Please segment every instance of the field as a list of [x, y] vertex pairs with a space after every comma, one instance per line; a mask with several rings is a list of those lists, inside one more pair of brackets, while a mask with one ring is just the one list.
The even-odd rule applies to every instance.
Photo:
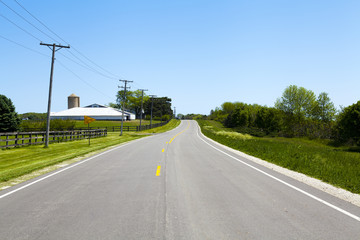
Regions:
[[[13, 179], [29, 174], [29, 177], [25, 177], [18, 181], [23, 181], [36, 176], [33, 172], [70, 160], [76, 158], [79, 160], [91, 152], [102, 151], [106, 148], [150, 135], [152, 133], [156, 133], [169, 130], [179, 125], [180, 121], [178, 120], [172, 120], [164, 126], [141, 132], [126, 132], [120, 137], [118, 132], [109, 132], [107, 137], [103, 137], [92, 139], [90, 147], [87, 139], [70, 142], [66, 142], [50, 144], [48, 148], [44, 148], [43, 145], [28, 146], [24, 147], [0, 150], [0, 189], [5, 186], [13, 185]], [[54, 170], [55, 169], [51, 167], [44, 172]], [[40, 173], [43, 174], [44, 170]]]
[[225, 145], [248, 154], [278, 165], [310, 176], [331, 184], [348, 190], [354, 193], [360, 193], [360, 153], [353, 151], [347, 147], [331, 147], [326, 140], [311, 140], [303, 138], [260, 138], [235, 132], [231, 129], [225, 128], [218, 122], [206, 120], [198, 120], [203, 133], [208, 137]]

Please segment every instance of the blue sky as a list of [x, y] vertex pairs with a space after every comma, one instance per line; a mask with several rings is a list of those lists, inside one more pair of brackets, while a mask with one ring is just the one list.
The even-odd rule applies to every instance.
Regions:
[[[39, 39], [46, 43], [58, 42], [65, 45], [69, 43], [72, 48], [59, 50], [56, 54], [52, 101], [52, 112], [67, 109], [67, 96], [73, 93], [79, 96], [81, 106], [95, 103], [104, 104], [114, 102], [120, 78], [135, 81], [130, 84], [132, 90], [149, 88], [148, 94], [171, 97], [178, 113], [197, 113], [206, 114], [226, 101], [237, 101], [272, 106], [287, 86], [294, 84], [311, 90], [318, 94], [326, 91], [336, 106], [348, 106], [360, 100], [360, 30], [360, 1], [316, 0], [250, 0], [224, 0], [220, 1], [206, 0], [154, 0], [64, 1], [16, 0], [66, 42], [59, 39], [28, 14], [13, 0], [0, 0], [0, 93], [12, 99], [18, 113], [33, 112], [46, 112], [51, 58], [51, 50], [39, 44]], [[46, 36], [23, 20], [6, 7], [3, 2], [51, 37]], [[12, 24], [2, 15], [33, 35], [31, 36]], [[3, 37], [36, 51], [31, 51], [4, 39]], [[92, 71], [85, 68], [84, 64], [90, 66]], [[88, 61], [82, 54], [98, 65]]]

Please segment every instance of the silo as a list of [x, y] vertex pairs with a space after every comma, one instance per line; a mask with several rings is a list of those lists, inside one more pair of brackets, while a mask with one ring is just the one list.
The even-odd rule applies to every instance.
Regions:
[[68, 96], [68, 109], [78, 107], [80, 107], [80, 98], [74, 94], [70, 94], [72, 95]]

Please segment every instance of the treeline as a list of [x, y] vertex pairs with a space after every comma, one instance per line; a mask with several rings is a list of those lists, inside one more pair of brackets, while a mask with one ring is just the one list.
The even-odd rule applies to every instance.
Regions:
[[189, 120], [190, 118], [190, 120], [194, 119], [192, 120], [203, 119], [207, 119], [207, 115], [195, 114], [194, 113], [190, 114], [182, 115], [184, 114], [178, 114], [177, 117], [178, 119]]
[[46, 120], [47, 117], [47, 113], [42, 113], [28, 112], [30, 113], [19, 114], [20, 119], [24, 120], [28, 120], [37, 121]]
[[320, 93], [317, 97], [313, 91], [292, 85], [285, 89], [281, 97], [275, 103], [275, 107], [270, 107], [253, 104], [248, 104], [240, 102], [226, 102], [214, 110], [211, 110], [210, 115], [206, 118], [222, 122], [226, 127], [233, 128], [237, 131], [242, 133], [246, 133], [257, 136], [272, 136], [295, 137], [302, 137], [332, 139], [338, 143], [356, 144], [360, 146], [360, 101], [337, 112], [327, 93]]
[[143, 94], [141, 90], [130, 91], [126, 91], [126, 97], [124, 97], [124, 89], [117, 92], [116, 97], [117, 99], [116, 103], [110, 103], [109, 106], [114, 108], [121, 109], [124, 102], [125, 102], [125, 110], [135, 113], [137, 119], [139, 119], [141, 114], [141, 103], [143, 102], [143, 116], [146, 120], [150, 120], [151, 116], [151, 108], [152, 110], [152, 115], [154, 120], [158, 120], [167, 121], [173, 118], [173, 111], [171, 108], [171, 103], [172, 99], [167, 97], [156, 97], [152, 98], [145, 93]]

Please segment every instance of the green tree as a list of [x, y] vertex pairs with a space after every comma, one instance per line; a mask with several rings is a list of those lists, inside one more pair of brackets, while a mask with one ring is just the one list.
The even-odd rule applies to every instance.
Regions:
[[345, 142], [350, 141], [355, 142], [359, 147], [360, 145], [360, 101], [357, 102], [357, 103], [347, 107], [343, 109], [338, 118], [336, 129], [338, 134], [338, 138], [341, 142]]
[[231, 113], [235, 110], [236, 106], [234, 103], [230, 102], [224, 102], [221, 106], [222, 110], [225, 114], [229, 114]]
[[11, 132], [19, 130], [20, 123], [21, 121], [17, 114], [15, 110], [15, 108], [11, 100], [5, 96], [4, 95], [0, 95], [0, 132]]
[[224, 122], [224, 121], [228, 115], [229, 114], [226, 114], [223, 110], [218, 107], [216, 107], [215, 110], [211, 110], [210, 113], [209, 119], [212, 120], [218, 121], [220, 122]]
[[[154, 98], [153, 101], [153, 118], [157, 118], [159, 119], [166, 115], [173, 116], [173, 111], [171, 108], [171, 98], [165, 97], [161, 97], [157, 98]], [[144, 104], [144, 111], [148, 118], [151, 114], [151, 108], [152, 100], [150, 97]]]
[[178, 115], [177, 113], [177, 118], [180, 119], [184, 119], [185, 117], [186, 116], [180, 113]]
[[[141, 117], [140, 116], [141, 108], [142, 95], [142, 91], [141, 90], [137, 90], [135, 91], [126, 91], [125, 108], [125, 110], [127, 110], [135, 113], [137, 118]], [[112, 104], [112, 108], [113, 107], [121, 109], [122, 108], [122, 104], [124, 100], [124, 90], [120, 90], [117, 94], [117, 103], [116, 105]], [[149, 100], [149, 96], [148, 96], [144, 93], [143, 101], [144, 103], [148, 101]]]
[[288, 114], [292, 115], [299, 120], [312, 116], [314, 109], [316, 106], [316, 97], [313, 91], [306, 89], [302, 87], [298, 87], [295, 85], [291, 85], [285, 89], [283, 93], [282, 97], [275, 102], [275, 107], [283, 111]]
[[282, 122], [282, 113], [279, 109], [265, 107], [261, 107], [257, 114], [255, 121], [255, 126], [266, 131], [266, 135], [267, 134], [274, 132], [278, 132], [281, 130]]
[[333, 121], [336, 113], [336, 110], [333, 103], [332, 103], [330, 98], [329, 98], [327, 93], [323, 92], [321, 93], [320, 93], [317, 99], [314, 109], [313, 116], [314, 118], [323, 122], [329, 122]]
[[243, 109], [237, 108], [230, 114], [229, 114], [225, 120], [224, 125], [227, 127], [233, 128], [238, 127], [247, 127], [249, 124], [249, 113], [248, 109]]
[[42, 113], [28, 112], [30, 113], [19, 114], [19, 116], [21, 119], [34, 120], [38, 121], [39, 120], [45, 120], [47, 115], [47, 113]]

